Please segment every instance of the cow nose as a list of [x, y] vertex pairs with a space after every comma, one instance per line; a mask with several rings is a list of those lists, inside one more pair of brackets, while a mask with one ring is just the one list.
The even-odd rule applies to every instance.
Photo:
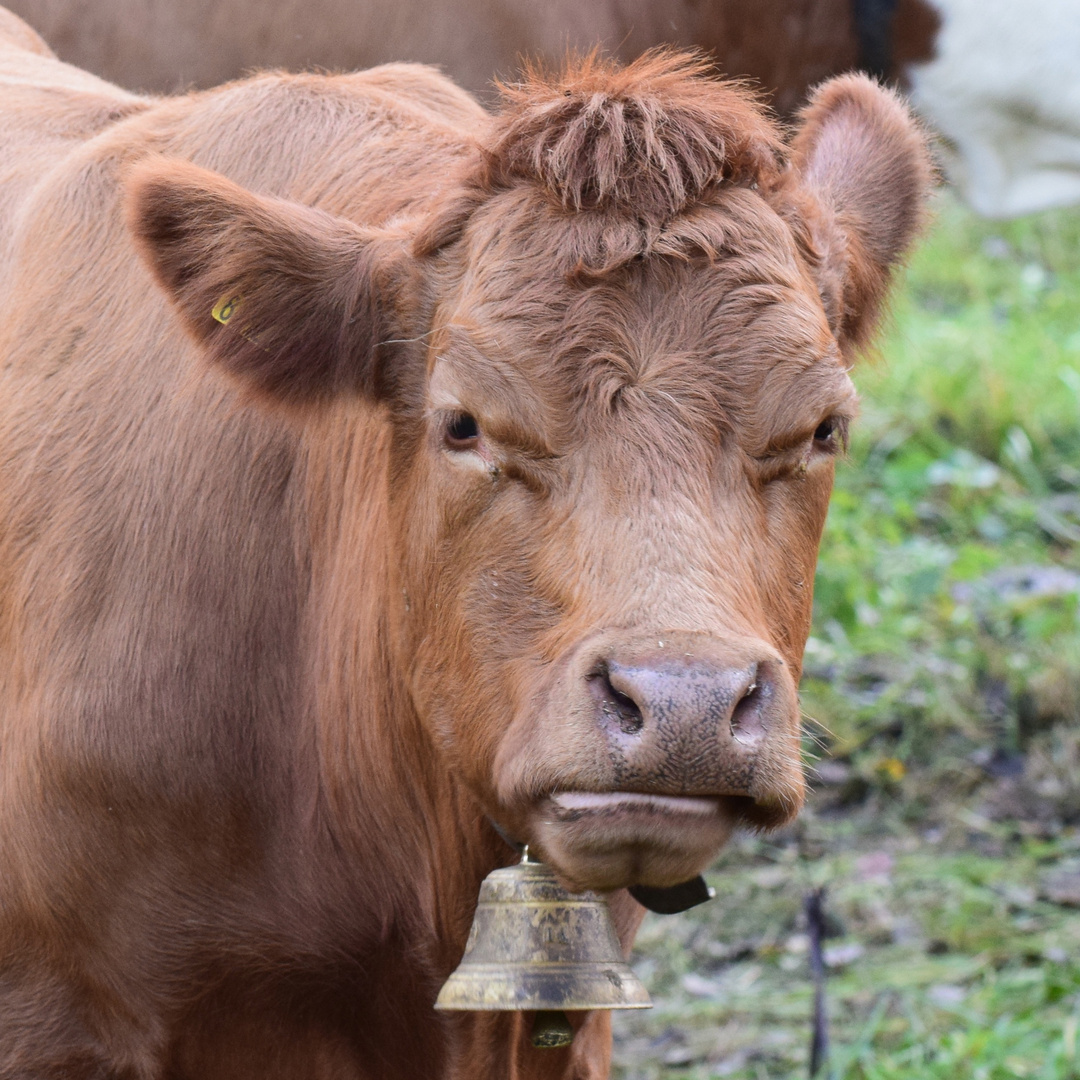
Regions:
[[767, 725], [765, 706], [774, 695], [768, 662], [753, 661], [737, 667], [723, 667], [693, 662], [647, 666], [630, 665], [608, 660], [600, 665], [594, 680], [594, 692], [599, 695], [601, 712], [624, 735], [634, 735], [643, 731], [647, 724], [658, 727], [710, 729], [728, 729], [732, 738], [748, 746], [763, 736]]
[[673, 793], [749, 795], [754, 791], [755, 764], [771, 742], [788, 740], [790, 724], [788, 696], [778, 684], [784, 677], [782, 661], [772, 655], [748, 656], [744, 653], [731, 663], [712, 657], [654, 657], [627, 659], [610, 657], [598, 662], [588, 679], [598, 711], [598, 722], [608, 741], [621, 783]]

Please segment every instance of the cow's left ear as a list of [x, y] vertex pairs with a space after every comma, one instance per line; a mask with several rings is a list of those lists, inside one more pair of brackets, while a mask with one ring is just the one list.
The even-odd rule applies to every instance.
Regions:
[[395, 382], [381, 343], [403, 336], [399, 313], [405, 309], [412, 274], [407, 237], [385, 230], [367, 229], [299, 204], [255, 195], [217, 174], [183, 162], [160, 160], [136, 166], [127, 177], [129, 225], [145, 260], [206, 355], [249, 386], [276, 399], [300, 404], [350, 391], [378, 399]]
[[923, 222], [927, 197], [934, 178], [927, 137], [898, 95], [863, 75], [847, 75], [830, 80], [818, 88], [801, 114], [801, 125], [792, 143], [792, 164], [797, 184], [812, 200], [803, 200], [803, 225], [809, 229], [814, 252], [815, 272], [832, 328], [846, 353], [864, 346], [875, 329], [894, 266], [902, 260]]

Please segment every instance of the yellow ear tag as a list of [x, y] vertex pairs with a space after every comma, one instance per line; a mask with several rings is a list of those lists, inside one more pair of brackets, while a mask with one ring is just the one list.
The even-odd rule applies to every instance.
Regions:
[[221, 324], [227, 324], [236, 313], [240, 306], [241, 300], [240, 296], [231, 295], [227, 295], [221, 298], [213, 308], [211, 313], [213, 318]]

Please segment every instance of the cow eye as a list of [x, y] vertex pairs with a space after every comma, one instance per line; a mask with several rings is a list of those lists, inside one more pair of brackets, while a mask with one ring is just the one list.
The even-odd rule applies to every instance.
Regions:
[[446, 446], [450, 449], [458, 451], [474, 449], [478, 443], [480, 434], [478, 423], [472, 415], [467, 413], [457, 413], [448, 418], [444, 433], [444, 439]]
[[823, 450], [834, 452], [844, 447], [846, 443], [846, 425], [844, 421], [835, 417], [830, 417], [821, 422], [815, 430], [813, 436], [815, 446]]

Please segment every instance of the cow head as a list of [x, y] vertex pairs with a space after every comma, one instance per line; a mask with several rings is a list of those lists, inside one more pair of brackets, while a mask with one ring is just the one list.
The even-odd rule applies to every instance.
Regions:
[[791, 819], [803, 801], [797, 684], [810, 618], [814, 567], [837, 458], [856, 407], [848, 367], [871, 331], [893, 267], [913, 237], [930, 174], [923, 140], [895, 95], [858, 76], [831, 81], [815, 95], [789, 148], [745, 90], [709, 78], [695, 59], [658, 53], [624, 69], [589, 59], [555, 80], [536, 77], [506, 92], [503, 111], [437, 202], [401, 225], [364, 228], [303, 206], [256, 196], [213, 174], [179, 163], [148, 163], [132, 176], [131, 223], [145, 257], [208, 358], [269, 402], [312, 418], [344, 395], [378, 408], [388, 430], [393, 660], [445, 769], [462, 778], [495, 822], [536, 849], [574, 886], [672, 885], [700, 872], [738, 823], [767, 828]]

